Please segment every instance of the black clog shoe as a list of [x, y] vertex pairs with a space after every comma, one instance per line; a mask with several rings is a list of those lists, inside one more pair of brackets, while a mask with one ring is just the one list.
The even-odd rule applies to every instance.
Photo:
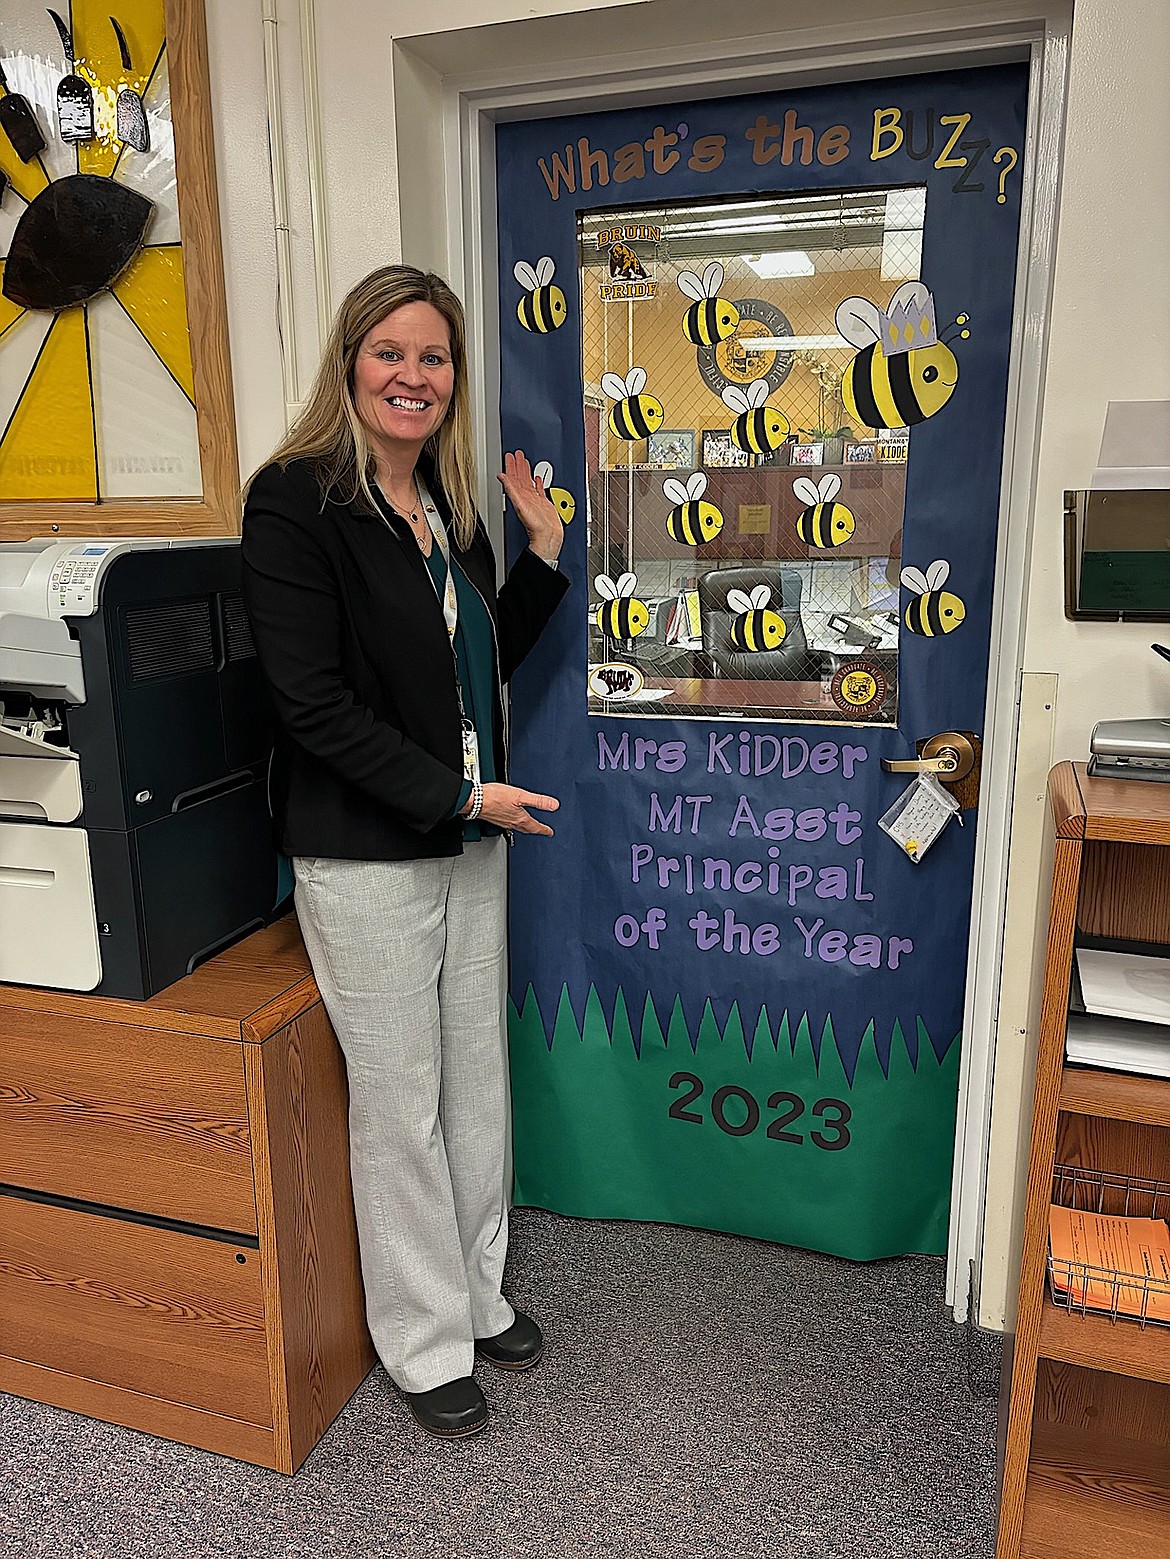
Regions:
[[472, 1435], [484, 1429], [488, 1421], [488, 1405], [481, 1389], [471, 1377], [462, 1377], [427, 1391], [415, 1393], [403, 1391], [403, 1395], [418, 1425], [429, 1434], [443, 1438], [454, 1438]]
[[475, 1352], [493, 1367], [517, 1372], [531, 1368], [539, 1362], [544, 1350], [543, 1336], [536, 1321], [516, 1310], [513, 1325], [493, 1338], [475, 1340]]

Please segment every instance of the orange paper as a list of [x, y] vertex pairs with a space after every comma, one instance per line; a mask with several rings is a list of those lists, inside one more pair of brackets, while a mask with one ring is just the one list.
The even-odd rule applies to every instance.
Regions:
[[1170, 1228], [1164, 1220], [1105, 1215], [1053, 1205], [1050, 1209], [1050, 1247], [1055, 1287], [1069, 1295], [1072, 1305], [1170, 1322]]

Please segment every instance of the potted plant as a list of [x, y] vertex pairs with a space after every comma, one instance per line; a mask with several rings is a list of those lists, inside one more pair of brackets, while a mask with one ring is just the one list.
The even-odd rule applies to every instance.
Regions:
[[817, 381], [818, 392], [817, 427], [800, 429], [801, 435], [809, 441], [823, 443], [822, 463], [826, 465], [843, 464], [844, 444], [857, 438], [852, 426], [843, 421], [845, 409], [841, 397], [842, 373], [835, 365], [811, 352], [805, 352], [798, 355]]
[[852, 426], [846, 424], [836, 428], [818, 427], [800, 430], [801, 434], [811, 442], [819, 442], [823, 443], [822, 464], [827, 465], [843, 464], [845, 441], [854, 441], [856, 434]]

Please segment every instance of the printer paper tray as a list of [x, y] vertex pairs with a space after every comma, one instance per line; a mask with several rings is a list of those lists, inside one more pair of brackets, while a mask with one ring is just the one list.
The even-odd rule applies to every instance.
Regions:
[[70, 823], [78, 818], [82, 809], [82, 798], [79, 761], [76, 752], [25, 734], [0, 722], [0, 818], [9, 817], [43, 820], [56, 823]]
[[43, 761], [77, 761], [78, 755], [70, 749], [50, 743], [17, 730], [0, 721], [0, 757], [31, 758]]
[[85, 830], [0, 821], [0, 981], [83, 991], [95, 989], [101, 978], [101, 964], [87, 836]]

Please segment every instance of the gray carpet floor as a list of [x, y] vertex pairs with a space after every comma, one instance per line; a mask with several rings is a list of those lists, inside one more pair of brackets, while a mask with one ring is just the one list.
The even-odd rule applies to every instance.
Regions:
[[994, 1552], [996, 1403], [970, 1383], [968, 1343], [943, 1306], [943, 1263], [919, 1258], [860, 1265], [735, 1237], [663, 1226], [576, 1221], [525, 1209], [514, 1214], [509, 1291], [545, 1325], [546, 1361], [526, 1376], [479, 1369], [495, 1414], [486, 1433], [467, 1442], [439, 1443], [418, 1433], [382, 1371], [371, 1374], [295, 1479], [0, 1394], [0, 1555], [21, 1559], [386, 1559], [399, 1555], [443, 1559], [594, 1559], [986, 1559]]

